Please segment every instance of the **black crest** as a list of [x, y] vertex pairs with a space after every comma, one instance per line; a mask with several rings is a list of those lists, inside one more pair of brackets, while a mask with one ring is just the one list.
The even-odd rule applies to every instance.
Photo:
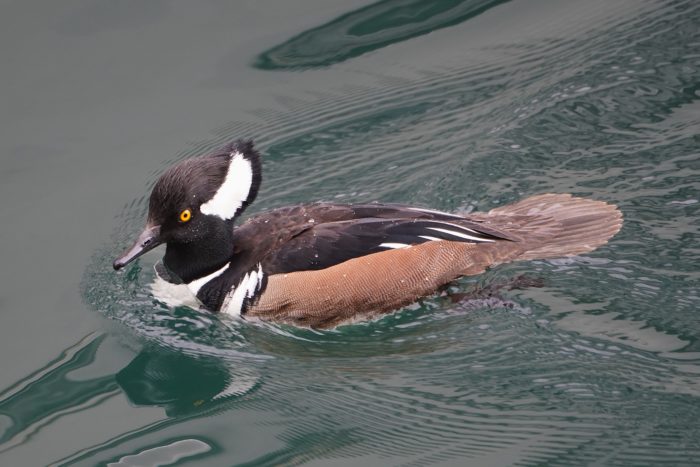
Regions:
[[255, 198], [258, 192], [262, 176], [260, 154], [255, 150], [253, 140], [239, 140], [228, 144], [220, 149], [208, 155], [185, 160], [168, 169], [157, 181], [152, 191], [149, 202], [149, 221], [154, 224], [161, 224], [186, 207], [199, 206], [214, 197], [226, 178], [228, 171], [232, 153], [240, 153], [250, 164], [252, 171], [252, 182], [246, 198], [242, 202], [235, 215], [240, 214]]

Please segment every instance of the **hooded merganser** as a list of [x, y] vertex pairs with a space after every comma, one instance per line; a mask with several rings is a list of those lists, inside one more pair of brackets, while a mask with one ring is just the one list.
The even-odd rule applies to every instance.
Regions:
[[156, 266], [157, 279], [153, 286], [154, 295], [170, 305], [185, 304], [210, 311], [316, 328], [327, 328], [360, 319], [371, 318], [409, 304], [461, 276], [482, 273], [487, 267], [509, 261], [553, 258], [588, 253], [606, 242], [621, 229], [622, 215], [615, 205], [564, 194], [542, 194], [486, 212], [461, 215], [395, 204], [335, 204], [323, 202], [279, 208], [256, 215], [237, 227], [233, 223], [256, 197], [261, 181], [261, 160], [251, 141], [237, 141], [211, 155], [185, 160], [171, 167], [159, 178], [151, 193], [146, 227], [133, 245], [113, 263], [118, 270], [156, 246], [166, 243], [165, 256]]

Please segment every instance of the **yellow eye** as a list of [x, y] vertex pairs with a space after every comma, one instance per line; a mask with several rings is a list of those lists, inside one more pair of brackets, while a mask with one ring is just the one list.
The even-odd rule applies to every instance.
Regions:
[[182, 222], [187, 222], [191, 219], [192, 215], [192, 213], [190, 209], [186, 209], [182, 211], [179, 216], [179, 220]]

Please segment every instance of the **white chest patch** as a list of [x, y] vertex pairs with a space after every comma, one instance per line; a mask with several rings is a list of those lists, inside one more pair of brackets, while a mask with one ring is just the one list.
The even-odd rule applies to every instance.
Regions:
[[246, 159], [242, 153], [238, 152], [232, 153], [226, 177], [224, 181], [215, 194], [210, 200], [200, 206], [200, 211], [204, 214], [217, 216], [225, 220], [231, 219], [241, 207], [244, 201], [248, 198], [253, 182], [253, 170], [250, 161]]
[[221, 312], [229, 314], [233, 316], [240, 316], [242, 311], [244, 300], [247, 298], [252, 298], [257, 290], [262, 286], [263, 274], [260, 262], [256, 269], [250, 271], [243, 277], [238, 285], [229, 292], [222, 305]]
[[160, 301], [171, 307], [184, 306], [196, 309], [203, 308], [196, 296], [200, 288], [209, 281], [219, 276], [229, 267], [230, 263], [226, 263], [223, 267], [208, 275], [188, 283], [175, 284], [164, 279], [156, 272], [156, 277], [154, 281], [150, 286], [152, 295]]
[[165, 280], [157, 275], [150, 287], [152, 295], [157, 299], [170, 307], [186, 306], [195, 309], [199, 309], [201, 305], [194, 294], [190, 290], [186, 284], [174, 284]]

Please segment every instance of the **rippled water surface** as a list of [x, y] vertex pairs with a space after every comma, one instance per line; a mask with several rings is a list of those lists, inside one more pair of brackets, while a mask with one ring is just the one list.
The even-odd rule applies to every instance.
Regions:
[[[0, 113], [2, 287], [0, 291], [0, 465], [409, 465], [699, 465], [700, 453], [700, 6], [696, 1], [509, 1], [325, 0], [198, 2], [76, 1], [70, 2], [8, 2], [2, 15], [3, 107]], [[143, 224], [148, 192], [157, 175], [174, 161], [201, 154], [239, 137], [254, 138], [264, 155], [264, 186], [251, 211], [317, 199], [341, 202], [391, 201], [454, 211], [486, 210], [540, 192], [570, 192], [618, 204], [625, 216], [624, 228], [609, 244], [586, 256], [505, 265], [457, 283], [454, 292], [488, 288], [525, 274], [544, 286], [498, 292], [492, 297], [454, 303], [446, 296], [433, 297], [380, 320], [322, 332], [240, 322], [158, 304], [146, 291], [160, 252], [151, 253], [122, 273], [112, 272], [111, 261]]]

